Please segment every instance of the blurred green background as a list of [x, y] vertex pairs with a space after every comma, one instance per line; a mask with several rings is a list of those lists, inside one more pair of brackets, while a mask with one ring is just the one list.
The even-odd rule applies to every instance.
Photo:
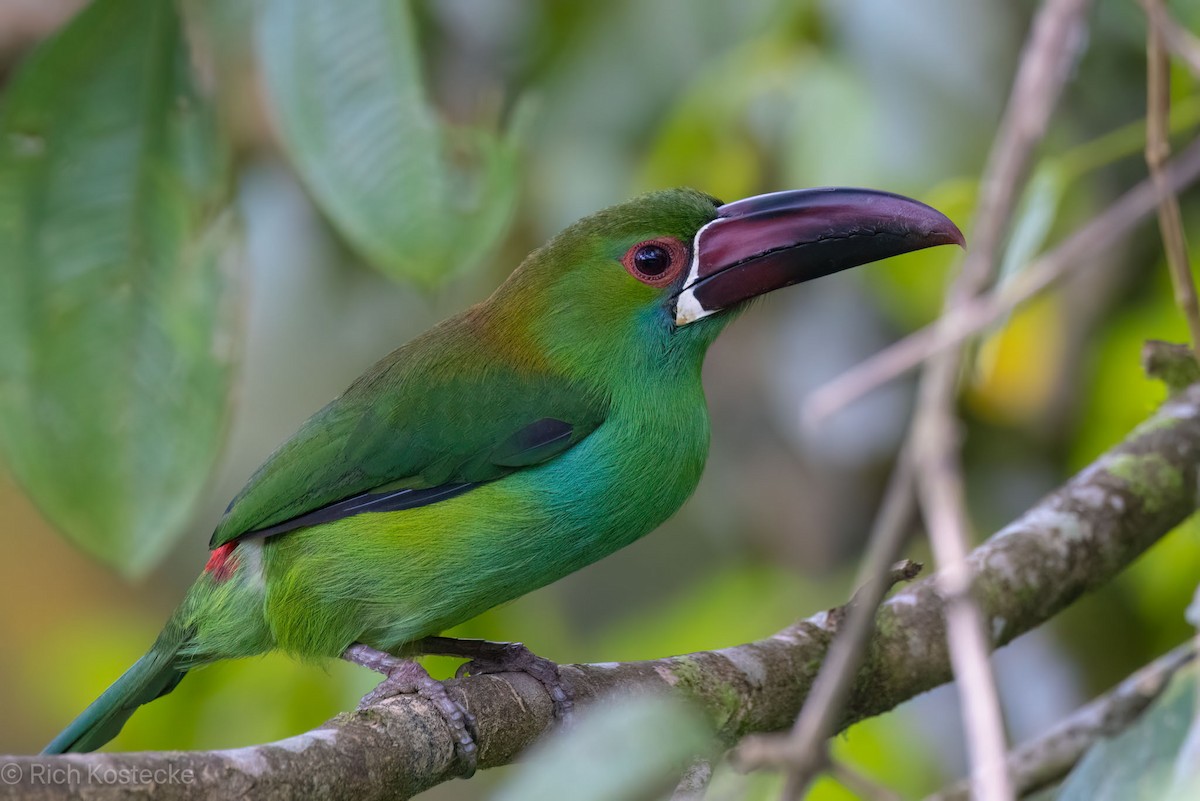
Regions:
[[[578, 217], [648, 189], [687, 184], [728, 200], [763, 191], [828, 184], [872, 186], [921, 197], [965, 226], [1034, 4], [980, 0], [696, 2], [692, 0], [445, 0], [413, 3], [415, 39], [429, 101], [445, 121], [503, 133], [516, 148], [511, 221], [473, 263], [442, 281], [406, 281], [370, 267], [323, 216], [280, 143], [256, 54], [254, 4], [219, 0], [187, 17], [210, 44], [206, 74], [232, 148], [236, 201], [245, 243], [237, 268], [239, 360], [221, 459], [184, 535], [145, 578], [127, 582], [66, 543], [3, 470], [0, 474], [0, 752], [34, 753], [144, 651], [205, 560], [207, 538], [222, 510], [259, 462], [306, 418], [394, 346], [488, 294], [532, 248]], [[911, 381], [888, 386], [812, 432], [800, 424], [801, 401], [816, 386], [936, 315], [953, 255], [940, 249], [834, 276], [769, 298], [721, 337], [705, 365], [714, 437], [707, 472], [693, 500], [661, 530], [599, 564], [464, 625], [454, 634], [523, 642], [562, 663], [648, 658], [748, 641], [848, 598], [860, 549], [911, 408]], [[981, 540], [1121, 437], [1162, 399], [1164, 390], [1141, 377], [1137, 356], [1143, 339], [1185, 340], [1154, 226], [1143, 225], [1135, 237], [1013, 317], [982, 344], [964, 394], [971, 510]], [[1200, 575], [1200, 532], [1189, 524], [1169, 537], [1113, 584], [996, 656], [1011, 736], [1028, 737], [1189, 634], [1182, 613]], [[1010, 272], [1142, 177], [1145, 19], [1132, 1], [1101, 0], [1021, 210]], [[298, 733], [353, 705], [375, 678], [349, 665], [308, 666], [275, 656], [196, 670], [172, 695], [139, 711], [110, 749], [180, 749], [242, 746]], [[928, 792], [965, 769], [954, 694], [944, 688], [853, 728], [836, 745], [845, 758], [909, 797]], [[0, 1], [0, 79], [8, 82], [23, 56], [79, 3]], [[1200, 128], [1200, 86], [1178, 69], [1174, 74], [1175, 128], [1181, 143]], [[509, 772], [500, 769], [430, 791], [430, 799], [485, 798]], [[771, 798], [774, 778], [720, 775], [717, 784], [739, 797]], [[1200, 243], [1200, 195], [1182, 197], [1190, 239]], [[1200, 6], [1176, 0], [1172, 10], [1194, 31], [1200, 23]], [[812, 799], [848, 798], [838, 786], [822, 781]], [[919, 539], [910, 555], [928, 555]]]

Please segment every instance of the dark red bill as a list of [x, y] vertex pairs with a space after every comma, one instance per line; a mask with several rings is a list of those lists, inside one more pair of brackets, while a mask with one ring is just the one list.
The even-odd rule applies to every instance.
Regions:
[[954, 223], [942, 213], [911, 198], [876, 190], [837, 187], [779, 192], [752, 197], [718, 207], [717, 218], [696, 234], [691, 271], [676, 302], [676, 324], [684, 325], [757, 296], [785, 287], [907, 252], [948, 244], [965, 245], [964, 237]]

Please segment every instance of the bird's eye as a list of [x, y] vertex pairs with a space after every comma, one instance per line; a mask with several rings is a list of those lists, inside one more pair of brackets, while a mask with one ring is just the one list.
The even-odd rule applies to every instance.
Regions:
[[658, 277], [671, 266], [671, 258], [669, 253], [662, 245], [652, 244], [640, 246], [634, 253], [634, 264], [638, 271], [644, 275]]
[[687, 260], [687, 249], [679, 240], [672, 238], [659, 238], [638, 243], [628, 250], [621, 260], [629, 273], [643, 283], [657, 287], [665, 286], [670, 283], [678, 276]]

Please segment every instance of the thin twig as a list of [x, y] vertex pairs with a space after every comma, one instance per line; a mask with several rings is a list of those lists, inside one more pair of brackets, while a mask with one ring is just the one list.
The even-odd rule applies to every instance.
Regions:
[[[1146, 216], [1156, 209], [1162, 195], [1151, 179], [1146, 179], [1128, 191], [1051, 251], [1033, 261], [1015, 277], [987, 295], [972, 299], [948, 311], [933, 323], [909, 335], [852, 368], [813, 392], [805, 405], [804, 418], [812, 426], [874, 389], [913, 369], [932, 356], [987, 328], [1076, 269], [1096, 262], [1097, 258], [1123, 238]], [[1164, 170], [1169, 191], [1177, 192], [1200, 179], [1200, 141], [1199, 137], [1167, 164]]]
[[[1042, 735], [1019, 746], [1008, 757], [1009, 770], [1018, 793], [1025, 795], [1053, 784], [1068, 773], [1088, 749], [1102, 738], [1113, 736], [1126, 728], [1160, 695], [1176, 672], [1193, 661], [1196, 654], [1195, 642], [1187, 642], [1135, 672], [1114, 688], [1073, 713]], [[925, 801], [968, 801], [970, 788], [968, 781], [961, 781], [929, 797]]]
[[[977, 798], [981, 801], [1011, 801], [1014, 797], [1005, 762], [1007, 743], [1003, 717], [990, 659], [990, 644], [982, 615], [971, 595], [971, 580], [967, 563], [969, 522], [966, 515], [964, 482], [957, 455], [959, 450], [959, 424], [949, 403], [930, 393], [922, 405], [928, 410], [919, 416], [914, 460], [918, 477], [918, 493], [938, 568], [939, 589], [945, 601], [947, 636], [951, 660], [962, 708], [967, 747]], [[957, 369], [957, 360], [949, 366]]]
[[1091, 0], [1047, 0], [1034, 19], [1029, 37], [1024, 48], [1011, 93], [983, 174], [977, 210], [971, 230], [970, 247], [952, 291], [951, 303], [979, 294], [992, 281], [1012, 216], [1033, 160], [1034, 151], [1046, 133], [1049, 121], [1084, 40], [1086, 15]]
[[[903, 456], [893, 472], [869, 540], [868, 550], [860, 570], [859, 587], [837, 621], [837, 633], [793, 728], [787, 736], [767, 735], [746, 739], [735, 752], [733, 758], [738, 767], [747, 770], [770, 766], [786, 766], [790, 768], [791, 793], [801, 794], [817, 773], [827, 765], [827, 740], [835, 731], [860, 664], [879, 605], [892, 585], [916, 575], [909, 567], [892, 565], [908, 533], [914, 511], [913, 494], [914, 481], [911, 466]], [[886, 575], [887, 579], [880, 582], [879, 575]]]
[[1160, 0], [1138, 0], [1147, 14], [1150, 26], [1157, 29], [1158, 34], [1171, 52], [1182, 61], [1193, 75], [1200, 79], [1200, 39], [1177, 23]]
[[[920, 505], [938, 567], [939, 588], [945, 600], [948, 647], [962, 705], [964, 729], [976, 796], [982, 801], [1010, 801], [1015, 798], [1005, 763], [1007, 741], [1002, 710], [990, 659], [990, 639], [980, 610], [971, 594], [971, 580], [967, 562], [970, 528], [960, 456], [961, 427], [956, 415], [958, 378], [963, 356], [962, 346], [953, 346], [932, 357], [921, 379], [913, 431], [913, 459]], [[1037, 146], [1044, 136], [1083, 39], [1089, 0], [1046, 0], [1035, 18], [1009, 101], [984, 174], [979, 205], [972, 230], [973, 244], [947, 297], [946, 311], [976, 299], [994, 279], [1007, 232]]]
[[[894, 563], [880, 576], [873, 576], [856, 590], [848, 603], [830, 611], [830, 624], [839, 632], [855, 609], [864, 607], [868, 609], [877, 608], [887, 593], [898, 584], [912, 580], [919, 575], [925, 565], [910, 559], [903, 559]], [[868, 619], [873, 616], [872, 612], [867, 615]]]
[[[1190, 269], [1186, 242], [1178, 199], [1168, 187], [1162, 166], [1170, 155], [1169, 128], [1170, 96], [1170, 65], [1159, 25], [1149, 24], [1147, 28], [1147, 135], [1145, 158], [1151, 178], [1159, 192], [1158, 220], [1174, 291], [1176, 302], [1187, 321], [1194, 350], [1200, 355], [1200, 307]], [[1165, 12], [1161, 0], [1143, 0], [1151, 19], [1160, 19]]]

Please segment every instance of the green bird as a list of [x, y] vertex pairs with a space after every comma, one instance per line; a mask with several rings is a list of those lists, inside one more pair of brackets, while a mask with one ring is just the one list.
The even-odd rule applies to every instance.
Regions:
[[661, 190], [609, 208], [575, 223], [528, 257], [489, 299], [443, 322], [385, 357], [311, 418], [258, 469], [215, 527], [208, 563], [149, 651], [46, 747], [45, 753], [91, 751], [113, 738], [136, 708], [171, 691], [189, 670], [216, 661], [282, 650], [303, 659], [344, 658], [387, 676], [363, 702], [415, 691], [431, 699], [449, 723], [468, 774], [476, 765], [470, 718], [411, 657], [431, 653], [467, 657], [469, 673], [523, 670], [543, 681], [561, 716], [570, 710], [570, 695], [554, 664], [519, 645], [443, 638], [438, 633], [601, 559], [653, 530], [684, 504], [700, 478], [709, 445], [709, 422], [700, 374], [706, 349], [749, 300], [770, 291], [905, 252], [965, 241], [950, 219], [916, 200], [869, 189], [826, 188], [773, 193], [726, 204], [693, 189]]

